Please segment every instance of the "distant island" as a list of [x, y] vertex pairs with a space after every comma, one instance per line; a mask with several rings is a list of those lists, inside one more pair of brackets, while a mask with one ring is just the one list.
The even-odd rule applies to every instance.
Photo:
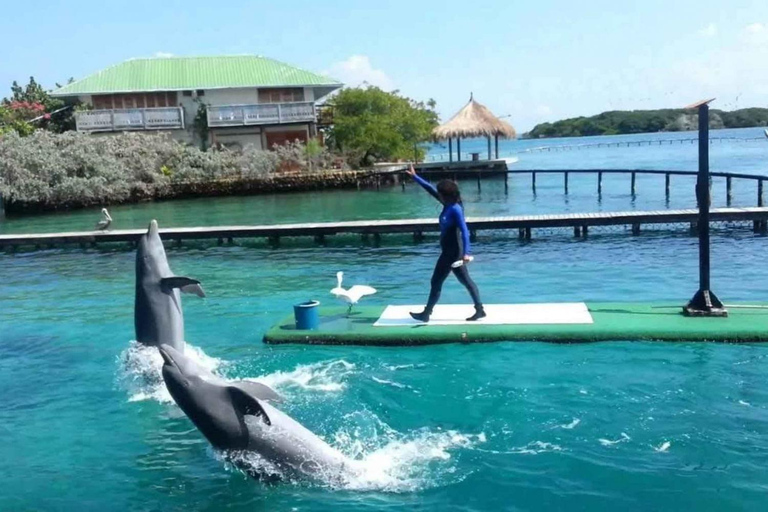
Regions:
[[[579, 117], [562, 120], [552, 123], [539, 123], [525, 137], [529, 138], [570, 137], [625, 134], [693, 130], [697, 128], [698, 116], [690, 111], [681, 109], [662, 109], [658, 110], [610, 111], [589, 117]], [[729, 112], [715, 109], [710, 110], [710, 129], [768, 126], [768, 108], [746, 108]]]

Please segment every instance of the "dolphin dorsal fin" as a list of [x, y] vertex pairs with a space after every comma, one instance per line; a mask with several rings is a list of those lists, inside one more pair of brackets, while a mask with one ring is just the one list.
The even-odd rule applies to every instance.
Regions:
[[178, 276], [161, 278], [161, 286], [166, 289], [173, 289], [178, 288], [181, 292], [194, 294], [201, 298], [205, 297], [205, 293], [201, 286], [200, 281], [188, 277]]
[[266, 385], [258, 382], [244, 380], [231, 383], [232, 386], [239, 388], [257, 399], [276, 402], [282, 402], [283, 398], [276, 392], [273, 389]]
[[228, 389], [230, 395], [234, 406], [243, 415], [250, 415], [258, 417], [267, 425], [271, 426], [272, 422], [257, 399], [238, 387], [230, 386], [226, 389]]

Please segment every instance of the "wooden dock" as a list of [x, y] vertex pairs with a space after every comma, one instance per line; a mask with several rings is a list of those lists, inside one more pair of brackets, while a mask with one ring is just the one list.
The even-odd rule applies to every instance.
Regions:
[[[440, 231], [435, 218], [419, 219], [266, 225], [160, 228], [160, 235], [165, 240], [180, 243], [184, 240], [215, 240], [220, 244], [231, 241], [236, 238], [265, 238], [276, 245], [282, 237], [313, 237], [321, 244], [327, 236], [346, 234], [372, 235], [376, 241], [384, 234], [401, 233], [412, 233], [417, 240], [425, 233]], [[694, 209], [677, 210], [610, 212], [576, 214], [532, 215], [496, 217], [474, 217], [468, 219], [468, 225], [474, 236], [478, 231], [503, 230], [518, 230], [518, 237], [531, 239], [533, 230], [539, 228], [573, 228], [574, 236], [586, 236], [590, 227], [599, 226], [630, 226], [633, 234], [639, 234], [643, 225], [662, 224], [680, 224], [695, 227], [698, 211]], [[0, 235], [0, 247], [12, 249], [19, 247], [50, 248], [71, 244], [79, 245], [83, 247], [106, 243], [135, 243], [146, 230], [142, 229], [122, 230]], [[716, 222], [752, 222], [755, 231], [765, 232], [768, 227], [768, 207], [753, 207], [749, 208], [719, 208], [711, 210], [711, 221]]]
[[[452, 161], [424, 162], [414, 164], [415, 170], [424, 177], [434, 179], [446, 178], [457, 179], [465, 179], [469, 178], [506, 176], [509, 170], [508, 165], [517, 161], [517, 159], [508, 158], [506, 159], [478, 160]], [[376, 172], [379, 176], [396, 175], [402, 174], [407, 168], [406, 164], [396, 163], [398, 164], [377, 165]]]

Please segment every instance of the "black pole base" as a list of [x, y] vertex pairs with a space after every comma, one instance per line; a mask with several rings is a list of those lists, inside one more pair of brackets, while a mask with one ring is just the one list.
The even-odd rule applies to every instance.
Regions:
[[682, 308], [685, 316], [727, 317], [728, 313], [721, 301], [717, 298], [715, 294], [709, 290], [699, 290], [687, 305]]

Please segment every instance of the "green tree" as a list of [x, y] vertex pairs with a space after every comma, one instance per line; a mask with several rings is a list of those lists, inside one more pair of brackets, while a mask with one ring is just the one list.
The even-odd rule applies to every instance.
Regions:
[[347, 155], [352, 161], [361, 165], [369, 165], [376, 161], [400, 159], [423, 158], [426, 150], [419, 145], [430, 139], [432, 130], [439, 123], [434, 101], [420, 102], [399, 95], [398, 91], [386, 92], [377, 87], [368, 87], [343, 89], [332, 101], [334, 123], [328, 134], [329, 146]]
[[0, 103], [0, 136], [7, 133], [14, 131], [22, 136], [26, 136], [30, 134], [34, 131], [34, 127], [25, 120], [29, 118], [29, 114], [27, 109], [13, 108]]
[[[1, 105], [16, 112], [18, 117], [14, 122], [24, 122], [33, 128], [43, 128], [58, 133], [75, 129], [74, 108], [77, 102], [67, 103], [60, 99], [51, 97], [48, 91], [31, 76], [29, 82], [25, 87], [20, 85], [15, 80], [11, 87], [11, 96], [3, 99]], [[70, 78], [68, 83], [74, 82], [74, 78]], [[29, 115], [25, 118], [20, 118], [25, 114]], [[57, 89], [60, 84], [56, 84]]]
[[[667, 131], [694, 130], [697, 125], [697, 114], [693, 111], [681, 109], [660, 109], [641, 111], [608, 111], [589, 118], [580, 117], [562, 120], [552, 123], [540, 123], [527, 135], [532, 138], [602, 135]], [[768, 126], [768, 108], [749, 108], [728, 112], [715, 109], [710, 110], [710, 129], [761, 126]]]

